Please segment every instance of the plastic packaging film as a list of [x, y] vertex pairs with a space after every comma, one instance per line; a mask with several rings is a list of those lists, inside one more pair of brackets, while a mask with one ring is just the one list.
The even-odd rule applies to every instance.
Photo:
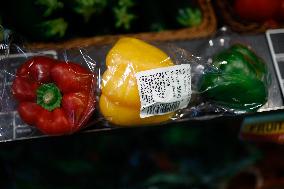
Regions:
[[1, 75], [3, 79], [1, 82], [1, 117], [3, 121], [1, 123], [1, 140], [11, 140], [49, 135], [58, 135], [71, 134], [85, 127], [86, 124], [95, 111], [96, 105], [96, 99], [97, 77], [95, 72], [96, 66], [96, 62], [89, 57], [83, 49], [73, 49], [69, 51], [62, 51], [59, 56], [58, 52], [52, 50], [37, 52], [26, 52], [22, 48], [13, 46], [14, 52], [10, 54], [1, 60]]
[[[158, 125], [171, 122], [186, 121], [192, 119], [206, 119], [227, 114], [234, 115], [249, 112], [254, 112], [265, 105], [269, 98], [271, 81], [269, 71], [263, 59], [247, 46], [239, 43], [224, 47], [209, 58], [204, 52], [204, 57], [195, 56], [183, 49], [168, 43], [151, 43], [133, 38], [125, 37], [108, 47], [96, 47], [97, 51], [88, 52], [85, 48], [69, 49], [57, 51], [30, 52], [21, 47], [13, 47], [13, 51], [1, 59], [1, 118], [1, 140], [13, 140], [45, 135], [58, 135], [71, 134], [81, 130], [87, 126], [109, 128], [152, 125]], [[22, 135], [17, 129], [22, 128], [30, 131], [22, 131]], [[12, 131], [7, 128], [15, 127]]]

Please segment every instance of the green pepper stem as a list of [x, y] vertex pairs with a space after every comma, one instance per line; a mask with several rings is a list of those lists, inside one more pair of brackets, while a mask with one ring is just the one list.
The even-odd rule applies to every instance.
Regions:
[[37, 90], [37, 104], [46, 109], [49, 111], [51, 111], [55, 109], [60, 107], [62, 98], [62, 96], [59, 89], [58, 88], [54, 83], [50, 83], [48, 84], [44, 84], [40, 86]]

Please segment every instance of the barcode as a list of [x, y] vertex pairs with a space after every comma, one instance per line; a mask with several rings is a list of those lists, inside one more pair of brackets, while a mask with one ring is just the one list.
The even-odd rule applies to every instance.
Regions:
[[179, 107], [181, 102], [179, 101], [175, 101], [177, 102], [165, 103], [154, 104], [152, 105], [147, 107], [143, 107], [141, 111], [143, 114], [150, 115], [159, 115], [175, 111], [180, 108]]

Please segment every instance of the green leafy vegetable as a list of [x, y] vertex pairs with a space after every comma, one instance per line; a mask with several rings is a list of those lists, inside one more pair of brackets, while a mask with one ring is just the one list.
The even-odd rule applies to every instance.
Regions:
[[62, 18], [57, 18], [59, 19], [48, 20], [41, 23], [37, 25], [37, 27], [41, 33], [42, 36], [47, 39], [50, 38], [60, 38], [64, 36], [68, 26], [67, 22]]
[[177, 20], [180, 25], [187, 27], [192, 27], [200, 25], [202, 21], [202, 16], [201, 12], [198, 8], [194, 8], [186, 7], [188, 8], [180, 9], [178, 12]]
[[54, 11], [58, 9], [63, 8], [63, 3], [57, 0], [36, 0], [35, 3], [35, 4], [40, 6], [44, 8], [45, 12], [44, 10], [43, 16], [46, 17], [50, 16]]
[[126, 7], [121, 7], [123, 8], [114, 8], [114, 12], [117, 22], [116, 20], [115, 26], [118, 28], [122, 28], [128, 30], [130, 29], [131, 22], [135, 19], [135, 15], [134, 15], [130, 13], [129, 14]]
[[134, 6], [134, 2], [131, 0], [119, 0], [118, 5], [113, 9], [116, 21], [115, 23], [115, 27], [118, 28], [122, 28], [126, 30], [128, 30], [131, 28], [131, 24], [132, 22], [136, 17], [135, 15], [129, 12], [129, 9]]
[[124, 7], [129, 8], [134, 6], [134, 4], [133, 0], [119, 0], [118, 4], [120, 7]]
[[165, 25], [163, 23], [155, 22], [153, 23], [152, 23], [150, 27], [151, 31], [155, 31], [158, 32], [166, 30], [165, 29]]
[[77, 13], [83, 16], [85, 22], [89, 22], [90, 18], [96, 13], [100, 13], [106, 6], [108, 2], [108, 0], [75, 0], [74, 3], [73, 10]]

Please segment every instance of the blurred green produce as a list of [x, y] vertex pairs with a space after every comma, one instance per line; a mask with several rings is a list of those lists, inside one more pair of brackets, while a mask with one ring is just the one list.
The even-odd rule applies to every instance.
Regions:
[[111, 34], [124, 33], [132, 33], [152, 31], [160, 31], [168, 29], [176, 29], [184, 27], [194, 27], [199, 25], [202, 20], [202, 16], [198, 6], [197, 2], [193, 1], [183, 0], [178, 1], [170, 0], [166, 2], [159, 0], [154, 1], [148, 0], [138, 1], [140, 0], [12, 0], [6, 1], [5, 6], [0, 6], [0, 15], [2, 18], [4, 27], [11, 29], [25, 38], [31, 41], [56, 41], [79, 37], [84, 37]]
[[179, 23], [183, 26], [187, 27], [191, 27], [200, 25], [202, 21], [202, 15], [201, 11], [197, 8], [191, 9], [193, 8], [188, 7], [187, 8], [181, 9], [179, 11], [177, 18], [178, 23]]
[[126, 30], [129, 30], [131, 26], [131, 22], [132, 23], [134, 19], [135, 21], [135, 16], [134, 14], [129, 12], [129, 9], [134, 6], [134, 1], [130, 0], [118, 0], [118, 2], [117, 6], [113, 9], [116, 20], [115, 27], [118, 28], [122, 28]]
[[86, 23], [90, 21], [91, 17], [95, 14], [101, 13], [105, 8], [106, 7], [109, 0], [74, 0], [70, 1], [65, 1], [65, 5], [66, 4], [70, 3], [72, 7], [72, 10], [83, 17]]

